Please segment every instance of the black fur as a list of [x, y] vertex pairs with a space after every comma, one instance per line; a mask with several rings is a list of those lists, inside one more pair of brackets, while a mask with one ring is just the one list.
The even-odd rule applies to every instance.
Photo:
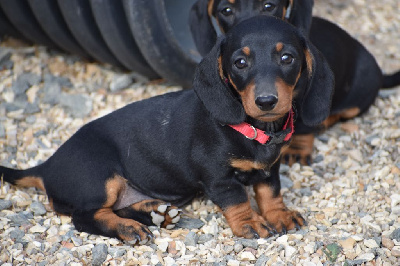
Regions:
[[[193, 6], [190, 12], [189, 19], [189, 23], [193, 38], [199, 52], [203, 57], [209, 52], [214, 45], [217, 39], [217, 33], [213, 25], [212, 17], [215, 18], [222, 32], [225, 33], [234, 25], [252, 16], [259, 15], [275, 16], [287, 20], [301, 30], [307, 35], [311, 25], [312, 11], [314, 0], [294, 0], [292, 6], [290, 0], [271, 0], [266, 3], [276, 6], [271, 10], [262, 10], [266, 2], [263, 1], [236, 0], [235, 3], [231, 3], [227, 0], [198, 0]], [[222, 14], [222, 10], [227, 7], [232, 9], [233, 15], [226, 16]]]

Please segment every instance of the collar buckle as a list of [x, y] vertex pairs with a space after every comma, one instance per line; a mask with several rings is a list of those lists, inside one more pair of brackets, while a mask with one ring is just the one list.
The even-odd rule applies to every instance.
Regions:
[[256, 139], [258, 135], [257, 131], [255, 127], [251, 125], [248, 126], [254, 131], [254, 133], [253, 137], [251, 137], [247, 135], [245, 135], [246, 138], [250, 140], [254, 140]]

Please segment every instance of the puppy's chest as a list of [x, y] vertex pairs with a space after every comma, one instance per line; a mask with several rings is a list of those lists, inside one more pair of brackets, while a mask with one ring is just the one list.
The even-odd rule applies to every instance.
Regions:
[[241, 152], [232, 153], [229, 159], [229, 165], [235, 169], [235, 171], [244, 172], [250, 172], [260, 170], [264, 170], [269, 171], [270, 167], [277, 161], [280, 155], [281, 147], [283, 145], [270, 145], [258, 145], [249, 149], [246, 151], [242, 150]]

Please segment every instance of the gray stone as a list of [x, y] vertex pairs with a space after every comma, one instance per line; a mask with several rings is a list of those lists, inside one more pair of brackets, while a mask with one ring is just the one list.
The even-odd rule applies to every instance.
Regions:
[[5, 138], [6, 134], [5, 128], [3, 124], [0, 122], [0, 138]]
[[380, 136], [377, 134], [373, 134], [371, 135], [370, 135], [365, 138], [365, 142], [369, 144], [370, 146], [371, 144], [373, 139], [377, 138]]
[[10, 219], [12, 223], [19, 226], [22, 225], [28, 224], [30, 223], [27, 217], [22, 213], [19, 213], [15, 214], [7, 216], [8, 219]]
[[266, 256], [262, 254], [257, 260], [255, 264], [255, 266], [262, 266], [266, 265], [267, 261], [268, 263], [269, 257]]
[[74, 236], [74, 232], [73, 230], [69, 230], [67, 233], [62, 236], [62, 240], [64, 241], [68, 241], [70, 239]]
[[323, 225], [316, 225], [317, 229], [322, 231], [326, 231], [327, 230], [327, 226]]
[[109, 254], [114, 258], [122, 257], [122, 256], [126, 254], [126, 250], [122, 248], [119, 248], [111, 247], [109, 248], [108, 249], [108, 254]]
[[400, 228], [398, 228], [394, 230], [390, 236], [391, 239], [393, 240], [400, 241]]
[[324, 160], [324, 156], [320, 154], [319, 154], [313, 159], [313, 163], [318, 163], [323, 161]]
[[30, 87], [34, 85], [38, 85], [41, 81], [41, 77], [33, 73], [29, 72], [30, 73], [24, 73], [18, 76], [16, 80], [13, 83], [11, 88], [16, 95], [19, 95], [25, 93]]
[[361, 265], [366, 262], [368, 262], [367, 260], [363, 259], [358, 259], [354, 260], [346, 260], [344, 265], [352, 266], [356, 266]]
[[47, 211], [44, 205], [40, 202], [39, 202], [36, 201], [31, 203], [30, 208], [34, 214], [35, 215], [41, 216], [42, 215], [46, 214]]
[[32, 212], [28, 210], [24, 211], [21, 213], [28, 219], [33, 219], [34, 217]]
[[53, 83], [54, 84], [58, 84], [62, 87], [68, 88], [72, 88], [73, 86], [73, 85], [68, 77], [60, 76], [56, 76], [49, 74], [45, 74], [44, 77], [44, 85]]
[[21, 230], [17, 228], [10, 232], [10, 238], [13, 239], [20, 239], [25, 236], [25, 235], [24, 231]]
[[213, 235], [209, 234], [203, 234], [199, 236], [198, 241], [197, 243], [199, 244], [203, 244], [213, 239]]
[[92, 110], [92, 102], [90, 98], [88, 96], [84, 95], [77, 94], [71, 95], [63, 93], [60, 99], [60, 103], [66, 110], [69, 113], [73, 116], [77, 118], [82, 118], [88, 116]]
[[53, 105], [58, 104], [60, 100], [61, 92], [61, 87], [59, 83], [52, 82], [48, 83], [50, 82], [46, 83], [44, 83], [43, 90], [42, 89], [43, 95], [43, 102], [46, 103]]
[[281, 164], [279, 171], [281, 175], [282, 174], [288, 173], [290, 172], [290, 168], [289, 166], [285, 164]]
[[30, 114], [39, 113], [41, 111], [37, 103], [27, 103], [24, 109], [24, 113], [26, 114]]
[[329, 139], [330, 139], [329, 136], [322, 134], [323, 135], [318, 135], [317, 138], [318, 140], [324, 143], [328, 143]]
[[251, 239], [240, 239], [236, 242], [239, 243], [244, 246], [242, 247], [247, 247], [251, 248], [256, 249], [258, 248], [258, 244], [257, 240]]
[[12, 207], [12, 202], [9, 200], [4, 200], [0, 199], [0, 211], [3, 210], [8, 209]]
[[53, 254], [55, 253], [60, 249], [61, 245], [60, 243], [56, 243], [52, 245], [48, 252], [49, 254]]
[[11, 69], [12, 68], [14, 64], [12, 60], [10, 60], [12, 54], [10, 49], [2, 48], [0, 48], [0, 70], [9, 69]]
[[304, 187], [306, 188], [301, 188], [299, 191], [302, 196], [311, 196], [312, 194], [310, 187]]
[[242, 248], [244, 248], [242, 244], [238, 242], [237, 241], [234, 245], [234, 249], [235, 253], [238, 253], [244, 249]]
[[200, 229], [205, 223], [199, 219], [189, 218], [181, 218], [179, 222], [176, 225], [177, 227], [187, 229]]
[[281, 187], [284, 188], [289, 188], [293, 187], [293, 181], [291, 179], [284, 175], [280, 175]]
[[338, 223], [339, 219], [335, 218], [330, 221], [332, 225], [334, 225]]
[[185, 238], [184, 243], [185, 245], [190, 246], [196, 246], [198, 242], [199, 238], [199, 237], [196, 233], [191, 231], [191, 232], [188, 233]]
[[116, 75], [110, 83], [110, 91], [115, 92], [126, 88], [133, 82], [133, 78], [132, 75], [126, 74], [124, 75]]
[[234, 247], [230, 245], [224, 245], [223, 250], [224, 248], [225, 253], [227, 253], [227, 254], [233, 251]]
[[71, 238], [72, 241], [75, 246], [81, 246], [83, 244], [83, 240], [80, 238], [73, 236]]
[[108, 252], [108, 248], [106, 244], [102, 243], [101, 244], [97, 244], [92, 250], [92, 265], [96, 266], [98, 265], [102, 265], [102, 264], [105, 260], [107, 257]]

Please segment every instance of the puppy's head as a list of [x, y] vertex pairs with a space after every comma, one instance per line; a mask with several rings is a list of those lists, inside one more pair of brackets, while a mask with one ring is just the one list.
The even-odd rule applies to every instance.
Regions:
[[193, 6], [189, 15], [191, 32], [200, 53], [203, 56], [208, 53], [216, 41], [217, 35], [212, 23], [212, 17], [214, 17], [222, 33], [226, 33], [231, 28], [238, 23], [251, 17], [261, 15], [277, 17], [281, 19], [286, 20], [302, 30], [308, 33], [311, 23], [313, 0], [198, 0]]
[[303, 122], [308, 125], [315, 125], [321, 123], [329, 114], [331, 95], [333, 91], [333, 75], [328, 65], [318, 52], [306, 39], [301, 32], [291, 25], [274, 17], [258, 16], [244, 21], [235, 26], [227, 33], [225, 37], [221, 37], [210, 53], [204, 58], [197, 68], [194, 81], [194, 88], [197, 94], [213, 117], [223, 124], [237, 124], [243, 122], [247, 116], [263, 122], [269, 122], [277, 120], [287, 114], [291, 108], [294, 100], [300, 101]]

